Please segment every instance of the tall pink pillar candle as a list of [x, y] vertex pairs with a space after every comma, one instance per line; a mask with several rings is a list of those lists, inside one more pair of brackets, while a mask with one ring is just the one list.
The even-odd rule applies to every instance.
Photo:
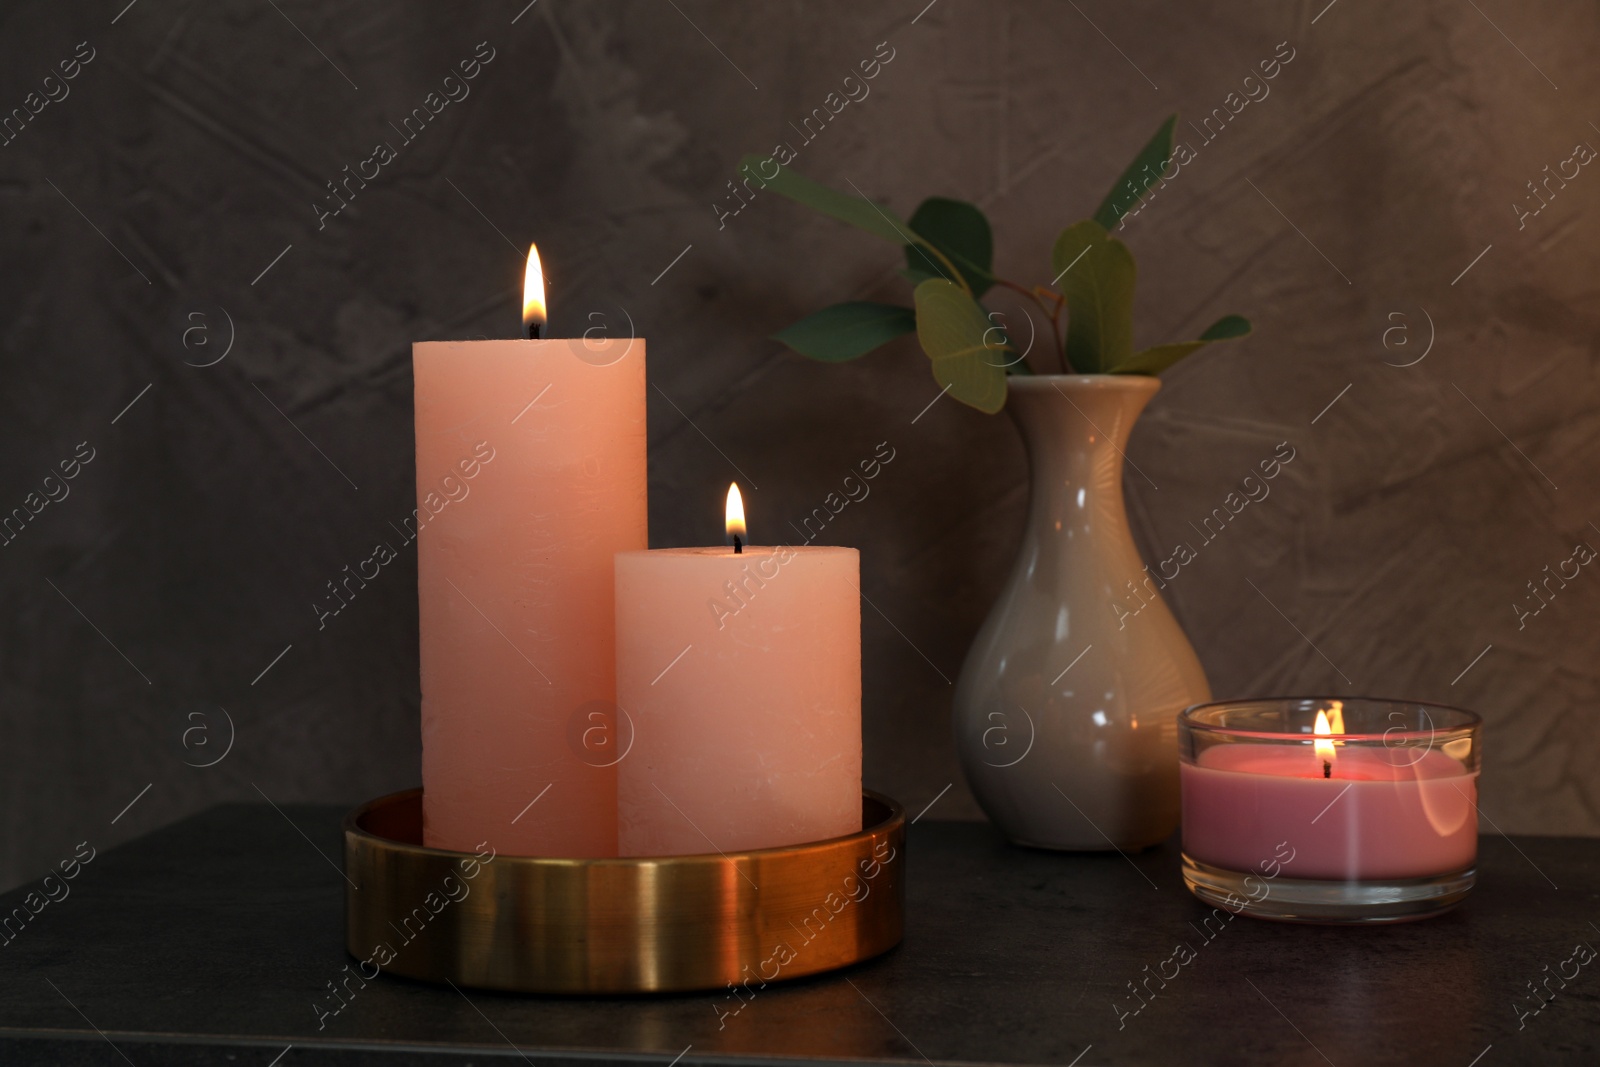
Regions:
[[861, 771], [859, 554], [852, 548], [808, 546], [771, 548], [691, 548], [622, 553], [616, 557], [618, 704], [632, 727], [632, 747], [618, 765], [619, 855], [646, 856], [725, 852], [807, 843], [861, 830]]
[[414, 344], [425, 845], [468, 851], [487, 840], [504, 854], [605, 858], [616, 854], [616, 770], [603, 736], [615, 699], [613, 556], [647, 545], [645, 342], [637, 340], [503, 340]]

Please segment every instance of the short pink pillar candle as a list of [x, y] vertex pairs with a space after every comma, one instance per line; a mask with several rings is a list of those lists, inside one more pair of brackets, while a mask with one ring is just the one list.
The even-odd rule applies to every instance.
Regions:
[[646, 856], [726, 852], [800, 844], [860, 831], [862, 823], [859, 555], [855, 548], [807, 546], [770, 548], [689, 548], [620, 553], [616, 558], [617, 692], [624, 744], [631, 724], [631, 747], [618, 764], [619, 855]]

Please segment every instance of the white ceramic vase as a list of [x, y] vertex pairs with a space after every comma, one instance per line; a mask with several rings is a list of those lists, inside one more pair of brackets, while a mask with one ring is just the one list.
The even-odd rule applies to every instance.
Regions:
[[1030, 462], [1032, 498], [1022, 546], [1004, 591], [987, 617], [962, 667], [954, 702], [956, 744], [968, 783], [991, 820], [1017, 844], [1065, 850], [1139, 849], [1163, 841], [1178, 827], [1179, 815], [1176, 717], [1184, 707], [1211, 699], [1207, 681], [1193, 649], [1159, 594], [1162, 577], [1144, 566], [1132, 539], [1123, 499], [1123, 450], [1134, 422], [1161, 384], [1154, 376], [1061, 375], [1011, 377], [1007, 407], [1022, 432]]

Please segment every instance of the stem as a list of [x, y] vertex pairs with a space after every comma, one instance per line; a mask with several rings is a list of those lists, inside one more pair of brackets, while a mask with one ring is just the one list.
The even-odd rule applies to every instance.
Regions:
[[1066, 353], [1064, 337], [1062, 332], [1060, 318], [1066, 307], [1064, 297], [1058, 303], [1051, 321], [1057, 344], [1057, 349], [1060, 355], [1063, 374], [1070, 374], [1074, 372], [1068, 360]]
[[1049, 309], [1041, 302], [1037, 293], [1018, 284], [1002, 278], [997, 277], [993, 280], [997, 284], [1026, 296], [1048, 314]]
[[[1048, 290], [1030, 289], [996, 276], [995, 283], [1019, 293], [1033, 301], [1050, 322], [1056, 343], [1056, 351], [1060, 360], [1064, 373], [1071, 373], [1065, 354], [1064, 341], [1060, 327], [1060, 315], [1065, 306], [1065, 299]], [[1054, 308], [1045, 305], [1040, 296], [1041, 292], [1055, 299], [1056, 303]]]
[[920, 250], [933, 253], [948, 271], [947, 279], [959, 285], [968, 296], [973, 296], [972, 290], [962, 274], [946, 256], [930, 243], [917, 238], [914, 243]]

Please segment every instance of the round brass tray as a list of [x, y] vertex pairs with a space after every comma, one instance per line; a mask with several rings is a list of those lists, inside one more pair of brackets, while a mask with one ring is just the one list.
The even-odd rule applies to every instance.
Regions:
[[366, 979], [380, 972], [480, 988], [541, 993], [622, 993], [683, 991], [763, 984], [839, 968], [886, 952], [903, 937], [905, 813], [893, 799], [868, 791], [864, 795], [862, 832], [792, 847], [657, 858], [571, 859], [497, 855], [488, 843], [476, 854], [423, 847], [421, 788], [375, 799], [351, 811], [344, 820], [348, 949]]

